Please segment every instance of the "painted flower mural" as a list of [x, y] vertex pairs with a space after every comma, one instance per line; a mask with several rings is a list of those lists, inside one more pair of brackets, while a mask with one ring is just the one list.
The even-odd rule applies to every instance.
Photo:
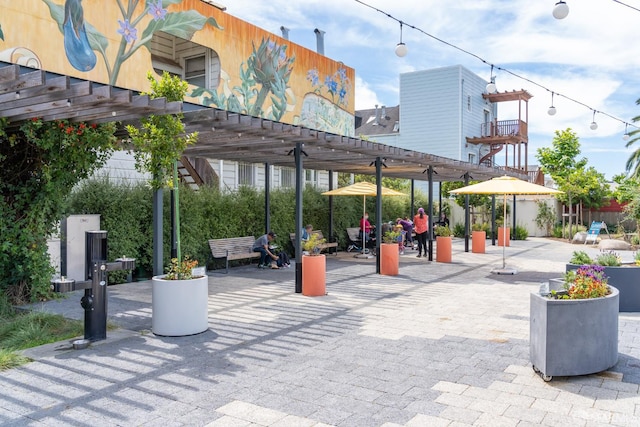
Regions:
[[[121, 0], [115, 0], [123, 18], [114, 24], [114, 29], [121, 37], [117, 52], [114, 58], [109, 58], [106, 53], [110, 41], [91, 24], [85, 21], [82, 0], [66, 0], [63, 6], [51, 0], [42, 0], [49, 8], [51, 16], [57, 23], [64, 38], [65, 53], [68, 61], [76, 70], [89, 71], [95, 67], [97, 61], [96, 52], [102, 57], [108, 74], [110, 86], [116, 84], [122, 64], [143, 46], [147, 47], [155, 32], [160, 31], [189, 40], [195, 32], [200, 30], [207, 24], [222, 30], [213, 17], [206, 17], [195, 10], [168, 12], [167, 7], [172, 4], [179, 4], [184, 0], [148, 0], [142, 3], [138, 0], [129, 0], [125, 3]], [[140, 28], [142, 21], [148, 14], [152, 17], [144, 29]], [[136, 14], [140, 4], [144, 4], [144, 8]]]
[[[282, 45], [264, 37], [258, 47], [252, 42], [253, 50], [247, 61], [241, 64], [239, 73], [241, 84], [232, 88], [227, 85], [219, 91], [215, 91], [203, 88], [197, 88], [190, 95], [194, 97], [199, 97], [203, 104], [209, 106], [213, 105], [232, 111], [275, 120], [280, 120], [294, 102], [292, 92], [289, 88], [289, 81], [295, 62], [295, 56], [286, 56], [287, 45]], [[269, 96], [272, 105], [264, 107]]]
[[319, 71], [316, 69], [312, 69], [307, 72], [307, 79], [311, 84], [313, 88], [313, 92], [319, 95], [326, 96], [328, 95], [333, 102], [342, 107], [348, 107], [348, 95], [352, 88], [351, 82], [344, 67], [340, 67], [331, 75], [326, 75], [321, 84], [321, 77]]

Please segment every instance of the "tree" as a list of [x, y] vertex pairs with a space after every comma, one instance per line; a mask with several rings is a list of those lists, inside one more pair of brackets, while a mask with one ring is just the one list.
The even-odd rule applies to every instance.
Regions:
[[[130, 124], [126, 127], [135, 148], [134, 154], [137, 170], [151, 172], [152, 176], [151, 185], [156, 191], [166, 185], [174, 190], [175, 194], [173, 210], [175, 210], [175, 223], [171, 225], [176, 229], [177, 259], [181, 261], [180, 231], [177, 163], [187, 146], [193, 144], [197, 141], [198, 133], [186, 134], [182, 114], [168, 114], [166, 115], [151, 115], [142, 119], [140, 129]], [[151, 92], [146, 94], [152, 99], [165, 97], [168, 102], [182, 101], [188, 90], [188, 84], [179, 77], [171, 75], [165, 71], [160, 80], [156, 80], [150, 72], [146, 75], [151, 87]]]
[[573, 197], [580, 189], [576, 182], [576, 171], [582, 169], [587, 165], [587, 158], [576, 159], [580, 152], [580, 146], [579, 139], [575, 133], [569, 128], [563, 131], [555, 131], [555, 136], [552, 142], [552, 147], [543, 147], [538, 149], [536, 156], [541, 165], [543, 172], [549, 174], [556, 183], [559, 189], [565, 192], [564, 196], [559, 199], [562, 200], [566, 197], [569, 207], [569, 234], [571, 234]]
[[[626, 165], [626, 169], [627, 173], [630, 173], [630, 177], [636, 179], [640, 178], [640, 148], [637, 148], [631, 155], [627, 161]], [[631, 146], [640, 140], [640, 128], [635, 127], [637, 128], [627, 134], [631, 137], [626, 146], [627, 148]], [[640, 122], [640, 114], [639, 116], [633, 117], [632, 121], [636, 123]], [[640, 105], [640, 99], [636, 100], [636, 105]]]

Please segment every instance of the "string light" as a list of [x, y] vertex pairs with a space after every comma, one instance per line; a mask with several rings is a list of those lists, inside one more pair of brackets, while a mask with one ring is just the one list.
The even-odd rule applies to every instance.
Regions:
[[[514, 77], [527, 82], [531, 84], [572, 102], [595, 112], [595, 109], [584, 103], [568, 96], [552, 90], [541, 84], [508, 69], [496, 65], [489, 62], [475, 53], [471, 52], [431, 34], [420, 28], [400, 20], [387, 12], [370, 5], [361, 0], [354, 0], [357, 2], [388, 17], [389, 18], [398, 22], [402, 22], [403, 25], [421, 33], [426, 36], [441, 43], [459, 51], [475, 58], [483, 63], [491, 66], [498, 70], [506, 73]], [[608, 117], [621, 123], [627, 123], [621, 119], [603, 111], [598, 111], [598, 113]], [[628, 123], [631, 126], [640, 129], [639, 127], [632, 123]], [[593, 122], [596, 126], [597, 129], [597, 123]], [[615, 0], [613, 0], [619, 3], [624, 4]]]
[[624, 141], [628, 141], [630, 138], [630, 136], [627, 129], [628, 124], [626, 122], [625, 124], [625, 132], [622, 138]]
[[400, 21], [400, 41], [397, 45], [395, 49], [395, 52], [398, 57], [403, 57], [407, 55], [408, 51], [408, 49], [405, 43], [403, 43], [402, 38], [402, 31], [403, 23], [404, 22]]
[[592, 121], [590, 125], [590, 129], [592, 130], [596, 130], [598, 128], [598, 124], [596, 123], [595, 118], [596, 110], [593, 110], [593, 116]]
[[552, 116], [556, 114], [556, 109], [553, 104], [554, 93], [552, 90], [551, 95], [551, 105], [548, 110], [548, 115]]
[[568, 16], [569, 12], [569, 7], [564, 1], [560, 0], [555, 5], [552, 13], [554, 17], [555, 18], [560, 20], [565, 18]]

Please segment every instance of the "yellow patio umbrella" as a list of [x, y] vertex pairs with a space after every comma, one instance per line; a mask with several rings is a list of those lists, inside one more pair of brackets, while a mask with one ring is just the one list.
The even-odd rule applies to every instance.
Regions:
[[[322, 193], [322, 195], [331, 196], [363, 196], [363, 218], [366, 211], [366, 196], [377, 196], [377, 185], [369, 182], [358, 182], [348, 186], [342, 187]], [[385, 187], [381, 187], [381, 192], [382, 196], [407, 196], [404, 193], [391, 189]], [[363, 242], [362, 255], [365, 251], [364, 237]]]
[[[471, 185], [450, 191], [451, 194], [471, 194], [504, 195], [503, 216], [506, 225], [506, 195], [532, 195], [555, 194], [562, 194], [563, 192], [558, 190], [527, 182], [514, 177], [506, 176], [501, 176], [490, 180]], [[500, 274], [514, 274], [517, 272], [513, 269], [507, 270], [505, 264], [505, 248], [506, 244], [503, 244], [503, 262], [501, 270], [492, 270], [493, 273]], [[506, 226], [503, 228], [503, 242], [506, 242]]]

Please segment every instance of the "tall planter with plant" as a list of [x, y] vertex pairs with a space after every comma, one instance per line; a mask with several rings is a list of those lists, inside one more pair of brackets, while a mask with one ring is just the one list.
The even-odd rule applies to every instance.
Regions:
[[538, 293], [532, 293], [530, 299], [530, 359], [534, 370], [540, 373], [544, 381], [550, 381], [553, 376], [566, 376], [585, 375], [603, 371], [615, 365], [618, 358], [618, 310], [620, 295], [617, 289], [609, 285], [603, 266], [591, 265], [584, 265], [577, 270], [566, 273], [564, 280], [564, 290], [550, 292], [545, 290]]
[[436, 261], [439, 262], [450, 263], [452, 260], [452, 233], [449, 227], [443, 226], [439, 226], [435, 228], [436, 236]]
[[398, 275], [399, 269], [399, 258], [398, 239], [401, 233], [397, 231], [388, 231], [383, 234], [383, 242], [380, 247], [380, 274], [393, 276]]
[[[197, 133], [186, 134], [181, 114], [151, 115], [141, 120], [140, 129], [130, 125], [126, 127], [133, 144], [137, 170], [152, 173], [151, 186], [157, 191], [168, 185], [174, 193], [174, 220], [173, 224], [176, 248], [176, 257], [172, 258], [167, 276], [155, 275], [152, 280], [153, 291], [152, 306], [152, 331], [160, 335], [186, 335], [202, 332], [206, 329], [208, 314], [206, 309], [208, 296], [207, 277], [192, 277], [190, 268], [196, 267], [187, 257], [182, 261], [180, 242], [180, 226], [177, 163], [187, 146], [197, 141]], [[182, 101], [188, 89], [188, 83], [164, 71], [162, 78], [158, 81], [149, 72], [147, 76], [151, 87], [151, 92], [147, 94], [153, 99], [163, 97], [170, 102]], [[190, 311], [194, 320], [185, 328], [168, 328], [158, 325], [170, 325], [175, 322], [184, 323], [179, 317]], [[185, 306], [170, 303], [171, 298], [177, 298], [183, 294]], [[187, 306], [191, 303], [191, 309]]]
[[302, 294], [306, 296], [322, 296], [326, 294], [326, 257], [320, 251], [319, 245], [325, 242], [325, 239], [319, 238], [317, 234], [312, 234], [308, 240], [303, 243], [303, 249], [305, 252], [302, 257]]

